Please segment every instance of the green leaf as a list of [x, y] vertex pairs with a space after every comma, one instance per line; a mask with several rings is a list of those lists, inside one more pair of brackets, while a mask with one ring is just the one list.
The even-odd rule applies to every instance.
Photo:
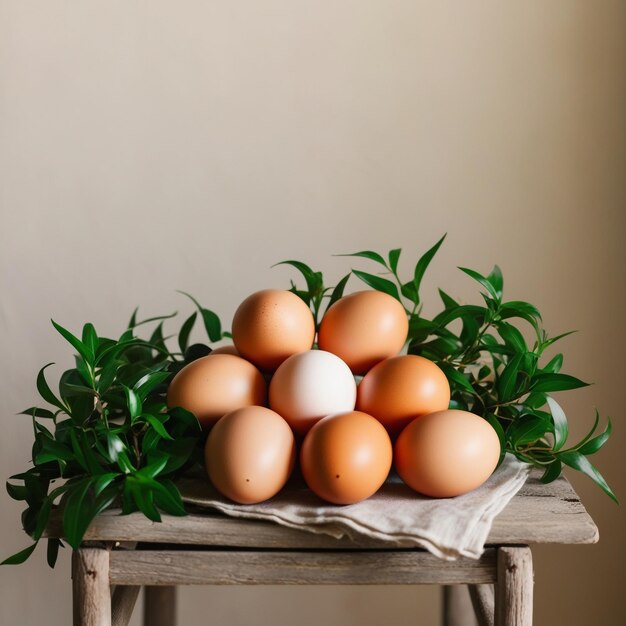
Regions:
[[172, 515], [183, 516], [187, 514], [182, 500], [179, 491], [171, 480], [165, 479], [158, 481], [152, 481], [150, 484], [154, 492], [154, 499], [157, 506], [164, 511]]
[[583, 445], [578, 448], [578, 451], [585, 456], [591, 455], [597, 452], [608, 440], [612, 432], [612, 423], [609, 416], [607, 425], [604, 431], [599, 435], [586, 441]]
[[36, 383], [37, 389], [42, 398], [51, 405], [55, 406], [65, 412], [67, 412], [67, 408], [53, 393], [46, 382], [44, 372], [44, 370], [55, 363], [48, 363], [38, 372]]
[[343, 297], [344, 290], [351, 275], [351, 273], [349, 273], [340, 280], [337, 284], [333, 290], [331, 295], [327, 306], [327, 310], [338, 300]]
[[135, 321], [133, 325], [128, 328], [132, 329], [137, 327], [143, 325], [157, 321], [161, 321], [173, 318], [179, 313], [175, 312], [171, 313], [173, 314], [155, 316], [150, 318], [145, 319], [139, 322], [136, 321], [136, 312], [138, 311], [138, 307], [134, 312], [135, 317]]
[[310, 296], [313, 296], [321, 292], [323, 285], [323, 278], [321, 273], [313, 271], [309, 266], [302, 262], [294, 260], [286, 260], [275, 264], [271, 267], [275, 267], [279, 265], [289, 265], [299, 270], [303, 276], [307, 285], [307, 288]]
[[468, 392], [475, 395], [476, 393], [474, 389], [466, 376], [449, 363], [441, 362], [438, 364], [446, 376], [452, 387], [454, 386], [459, 387]]
[[589, 477], [612, 499], [618, 504], [617, 498], [603, 477], [594, 465], [582, 454], [579, 451], [569, 450], [558, 453], [559, 460], [570, 467], [582, 472]]
[[499, 399], [502, 401], [507, 401], [513, 398], [513, 394], [515, 390], [518, 371], [524, 355], [520, 354], [516, 354], [508, 363], [498, 378], [497, 384]]
[[494, 300], [498, 301], [500, 300], [500, 296], [495, 288], [491, 283], [488, 278], [482, 275], [476, 271], [468, 268], [460, 267], [457, 269], [459, 269], [478, 282], [484, 287]]
[[188, 293], [180, 291], [180, 293], [189, 298], [197, 307], [201, 314], [207, 334], [211, 342], [219, 341], [222, 337], [221, 324], [219, 317], [214, 312], [202, 307], [196, 299]]
[[502, 297], [503, 291], [503, 276], [500, 267], [497, 265], [495, 265], [491, 273], [487, 277], [487, 279], [494, 288], [497, 294], [499, 301]]
[[476, 305], [459, 305], [453, 308], [446, 309], [433, 318], [433, 323], [444, 328], [446, 326], [456, 319], [468, 317], [478, 318], [480, 324], [487, 314], [487, 309], [484, 307]]
[[419, 303], [419, 297], [417, 292], [415, 288], [414, 282], [412, 280], [401, 285], [401, 289], [400, 290], [403, 296], [407, 298], [417, 306]]
[[73, 485], [71, 489], [67, 491], [64, 497], [64, 505], [63, 524], [64, 534], [68, 542], [74, 549], [78, 548], [88, 527], [96, 513], [93, 498], [90, 490], [93, 479], [89, 477], [81, 480]]
[[[99, 343], [97, 333], [94, 326], [90, 323], [86, 323], [83, 327], [82, 334], [82, 342], [86, 347], [90, 354], [91, 354], [95, 357], [98, 349]], [[93, 357], [92, 360], [93, 363]]]
[[557, 336], [550, 338], [544, 339], [541, 346], [541, 349], [544, 350], [551, 345], [563, 338], [575, 333], [576, 331], [568, 331]]
[[563, 354], [559, 353], [550, 360], [542, 369], [543, 372], [548, 373], [558, 373], [562, 367], [563, 361]]
[[418, 304], [419, 302], [419, 293], [422, 280], [426, 270], [446, 237], [446, 233], [437, 243], [421, 256], [416, 265], [414, 271], [413, 282]]
[[6, 481], [6, 489], [8, 493], [11, 498], [18, 501], [22, 501], [26, 500], [27, 496], [27, 488], [24, 486], [14, 485]]
[[93, 486], [94, 494], [97, 498], [113, 481], [122, 474], [115, 472], [110, 472], [108, 473], [102, 474], [95, 478]]
[[379, 264], [388, 269], [389, 269], [387, 264], [384, 258], [380, 254], [373, 251], [362, 251], [353, 253], [333, 255], [336, 256], [359, 257], [366, 258], [375, 262]]
[[142, 403], [140, 398], [138, 394], [132, 389], [124, 385], [123, 386], [131, 419], [132, 422], [141, 415], [142, 411]]
[[95, 354], [93, 350], [82, 342], [69, 331], [58, 324], [54, 320], [50, 320], [55, 328], [77, 351], [85, 360], [88, 363], [93, 365], [95, 357]]
[[389, 263], [389, 267], [393, 273], [397, 273], [398, 264], [401, 253], [401, 249], [394, 249], [389, 251], [388, 255]]
[[109, 359], [118, 357], [121, 353], [130, 348], [139, 346], [141, 343], [136, 337], [131, 339], [125, 339], [111, 345], [100, 352], [96, 360], [96, 366], [102, 365], [109, 362]]
[[37, 541], [30, 546], [24, 549], [1, 562], [0, 565], [15, 565], [24, 563], [30, 556], [32, 554], [38, 543]]
[[590, 385], [570, 375], [555, 373], [538, 373], [533, 379], [531, 386], [531, 390], [536, 393], [541, 392], [551, 392], [581, 388]]
[[444, 305], [444, 309], [453, 309], [459, 306], [459, 303], [457, 302], [450, 296], [441, 289], [438, 290], [441, 299]]
[[542, 416], [534, 414], [526, 414], [518, 418], [510, 424], [506, 431], [506, 436], [512, 447], [516, 449], [522, 446], [535, 442], [544, 436], [550, 429], [550, 425]]
[[64, 381], [60, 383], [61, 394], [64, 399], [74, 396], [79, 395], [87, 395], [93, 397], [98, 397], [98, 392], [91, 388], [81, 385], [65, 382]]
[[400, 298], [397, 287], [395, 284], [387, 279], [381, 277], [356, 270], [351, 270], [355, 275], [368, 285], [374, 289], [388, 294], [398, 300], [400, 300]]
[[504, 459], [506, 451], [506, 436], [502, 425], [495, 414], [491, 413], [485, 413], [484, 418], [494, 429], [498, 437], [500, 444], [500, 455], [499, 460], [497, 466], [499, 467]]
[[192, 330], [195, 324], [197, 316], [197, 312], [194, 312], [187, 318], [181, 327], [178, 338], [178, 343], [182, 354], [185, 352], [188, 346], [189, 337]]
[[558, 459], [547, 465], [544, 473], [540, 479], [541, 483], [547, 484], [554, 481], [561, 475], [562, 469], [562, 463]]
[[161, 517], [154, 504], [154, 495], [151, 489], [146, 488], [146, 480], [141, 480], [133, 476], [127, 476], [125, 483], [125, 491], [127, 490], [132, 497], [138, 509], [149, 519], [156, 522], [161, 522]]
[[546, 400], [551, 412], [554, 428], [554, 451], [560, 450], [567, 440], [568, 434], [568, 425], [567, 418], [563, 410], [555, 400], [547, 395]]
[[526, 398], [523, 403], [530, 408], [537, 409], [541, 407], [546, 404], [546, 395], [542, 393], [530, 393]]
[[64, 445], [53, 439], [46, 437], [37, 440], [41, 443], [41, 450], [35, 456], [34, 461], [35, 465], [41, 465], [51, 461], [69, 461], [74, 460], [74, 455], [71, 450]]
[[522, 301], [510, 301], [500, 305], [499, 310], [499, 316], [501, 320], [517, 317], [524, 319], [532, 325], [537, 333], [539, 333], [539, 321], [541, 321], [541, 315], [536, 307], [529, 303]]
[[527, 345], [520, 331], [512, 325], [506, 322], [500, 321], [496, 326], [500, 335], [506, 344], [512, 347], [517, 352], [527, 352]]
[[22, 411], [17, 415], [28, 415], [36, 418], [53, 419], [55, 418], [55, 414], [49, 410], [37, 407], [31, 407]]
[[139, 379], [135, 384], [133, 388], [141, 401], [145, 400], [148, 395], [157, 387], [164, 382], [170, 377], [170, 373], [158, 371], [156, 372], [149, 372]]
[[153, 415], [149, 414], [144, 414], [142, 417], [148, 422], [161, 437], [165, 439], [170, 441], [174, 439], [167, 431], [158, 416]]
[[47, 562], [50, 568], [54, 568], [57, 560], [59, 548], [62, 544], [59, 538], [49, 538], [47, 541]]

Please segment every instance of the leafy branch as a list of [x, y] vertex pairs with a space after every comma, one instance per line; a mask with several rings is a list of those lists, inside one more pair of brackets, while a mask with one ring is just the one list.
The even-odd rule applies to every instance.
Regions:
[[[32, 406], [20, 413], [31, 417], [33, 427], [32, 468], [11, 476], [5, 487], [12, 498], [27, 503], [22, 518], [23, 528], [33, 541], [30, 546], [5, 560], [4, 564], [19, 564], [29, 557], [42, 537], [52, 511], [60, 507], [63, 512], [63, 533], [72, 548], [79, 545], [89, 524], [98, 513], [115, 504], [120, 506], [124, 514], [139, 510], [151, 520], [160, 521], [161, 512], [184, 516], [185, 510], [174, 479], [200, 459], [201, 428], [195, 416], [180, 408], [168, 409], [165, 399], [169, 381], [183, 366], [211, 350], [206, 344], [187, 345], [199, 314], [210, 341], [217, 341], [224, 336], [218, 316], [186, 293], [198, 310], [186, 319], [178, 334], [179, 351], [170, 351], [163, 330], [164, 322], [177, 314], [138, 320], [136, 309], [119, 339], [100, 337], [92, 324], [84, 324], [80, 338], [52, 320], [53, 326], [76, 351], [74, 367], [61, 374], [57, 393], [51, 389], [46, 378], [47, 364], [38, 372], [36, 384], [39, 395], [50, 407]], [[62, 541], [52, 537], [48, 541], [47, 560], [53, 567]], [[147, 339], [136, 336], [137, 328], [155, 326]]]
[[[617, 502], [616, 496], [588, 457], [600, 450], [610, 437], [612, 429], [610, 417], [604, 430], [598, 434], [599, 418], [598, 412], [590, 431], [581, 441], [566, 448], [568, 424], [565, 414], [551, 394], [576, 389], [588, 385], [575, 377], [561, 372], [563, 354], [559, 353], [543, 364], [545, 350], [571, 333], [550, 337], [543, 328], [541, 314], [535, 306], [525, 301], [503, 299], [504, 276], [497, 264], [487, 276], [469, 268], [458, 268], [479, 285], [482, 304], [462, 304], [440, 289], [439, 294], [444, 308], [430, 320], [422, 315], [421, 283], [428, 267], [445, 239], [445, 235], [419, 258], [409, 279], [403, 280], [398, 271], [401, 249], [393, 249], [386, 255], [367, 250], [339, 256], [368, 259], [382, 271], [379, 275], [354, 269], [352, 273], [368, 286], [396, 298], [404, 307], [409, 320], [408, 353], [424, 356], [438, 364], [447, 376], [451, 389], [451, 407], [470, 411], [484, 417], [497, 431], [501, 444], [501, 460], [508, 451], [521, 460], [544, 470], [542, 481], [550, 482], [559, 477], [565, 464], [587, 475], [608, 495]], [[297, 290], [306, 303], [316, 302], [309, 287], [323, 285], [322, 274], [317, 273], [316, 283], [307, 282], [307, 290]], [[533, 338], [529, 345], [520, 326], [527, 325]], [[293, 265], [302, 271], [301, 263], [288, 261]]]

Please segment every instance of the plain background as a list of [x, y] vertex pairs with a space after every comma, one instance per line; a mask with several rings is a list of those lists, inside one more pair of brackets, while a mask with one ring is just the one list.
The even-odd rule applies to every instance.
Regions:
[[[288, 287], [289, 269], [269, 267], [284, 258], [299, 258], [325, 271], [331, 284], [350, 268], [351, 262], [331, 255], [361, 249], [404, 248], [402, 271], [408, 274], [417, 257], [447, 231], [449, 236], [422, 287], [428, 313], [438, 308], [437, 285], [468, 302], [478, 298], [474, 285], [455, 268], [463, 264], [487, 273], [496, 261], [504, 271], [506, 297], [535, 302], [553, 334], [574, 328], [581, 331], [563, 341], [566, 371], [597, 384], [559, 397], [568, 414], [573, 437], [580, 437], [591, 423], [595, 406], [615, 419], [615, 436], [595, 460], [622, 500], [626, 498], [623, 452], [625, 267], [626, 157], [626, 3], [606, 1], [421, 2], [417, 0], [305, 2], [299, 0], [170, 2], [152, 0], [103, 2], [0, 0], [0, 329], [2, 334], [0, 472], [3, 478], [27, 467], [31, 442], [30, 419], [14, 414], [36, 401], [34, 376], [43, 363], [56, 361], [51, 378], [70, 362], [69, 351], [50, 326], [50, 316], [75, 331], [89, 320], [104, 334], [120, 333], [137, 303], [145, 315], [191, 310], [176, 289], [188, 290], [223, 317], [227, 328], [237, 303], [257, 288]], [[181, 624], [354, 625], [437, 623], [439, 595], [437, 588], [215, 588], [185, 588], [180, 595]], [[622, 624], [624, 619], [625, 515], [586, 478], [574, 475], [572, 480], [601, 530], [599, 545], [536, 547], [536, 624]], [[67, 550], [54, 571], [48, 570], [42, 548], [24, 566], [0, 569], [0, 624], [70, 624], [70, 588]], [[19, 523], [21, 506], [4, 495], [0, 507], [0, 547], [3, 557], [27, 545]]]

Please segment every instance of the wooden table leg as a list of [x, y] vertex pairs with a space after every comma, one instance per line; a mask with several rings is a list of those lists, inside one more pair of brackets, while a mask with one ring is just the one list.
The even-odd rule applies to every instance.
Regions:
[[525, 547], [502, 547], [498, 549], [497, 558], [497, 581], [495, 587], [495, 626], [532, 626], [533, 598], [533, 578], [532, 557], [530, 548]]
[[468, 585], [469, 593], [472, 603], [477, 622], [481, 626], [494, 626], [494, 584], [475, 584], [473, 585]]
[[73, 551], [72, 560], [73, 614], [73, 626], [111, 626], [111, 599], [109, 581], [109, 550], [101, 548], [81, 548]]
[[112, 626], [128, 626], [141, 586], [116, 585], [112, 592], [111, 608], [112, 618]]
[[144, 586], [144, 626], [175, 626], [176, 622], [176, 586]]
[[456, 585], [447, 585], [443, 587], [443, 626], [476, 626], [476, 620], [466, 585], [460, 584]]

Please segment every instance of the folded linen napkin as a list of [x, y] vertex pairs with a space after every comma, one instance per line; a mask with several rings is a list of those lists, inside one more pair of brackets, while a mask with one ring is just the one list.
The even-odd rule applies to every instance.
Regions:
[[219, 494], [206, 479], [183, 479], [179, 486], [184, 501], [202, 507], [214, 509], [232, 517], [266, 520], [290, 527], [315, 533], [323, 533], [338, 538], [346, 536], [356, 540], [360, 535], [385, 541], [396, 547], [421, 547], [446, 560], [454, 560], [460, 556], [477, 558], [481, 555], [494, 519], [523, 485], [531, 468], [507, 454], [503, 462], [486, 483], [472, 492], [453, 498], [435, 499], [419, 495], [404, 485], [396, 475], [391, 475], [378, 492], [368, 499], [355, 504], [341, 506], [325, 503], [307, 488], [303, 482], [292, 481], [275, 497], [259, 504], [243, 505], [234, 503]]

